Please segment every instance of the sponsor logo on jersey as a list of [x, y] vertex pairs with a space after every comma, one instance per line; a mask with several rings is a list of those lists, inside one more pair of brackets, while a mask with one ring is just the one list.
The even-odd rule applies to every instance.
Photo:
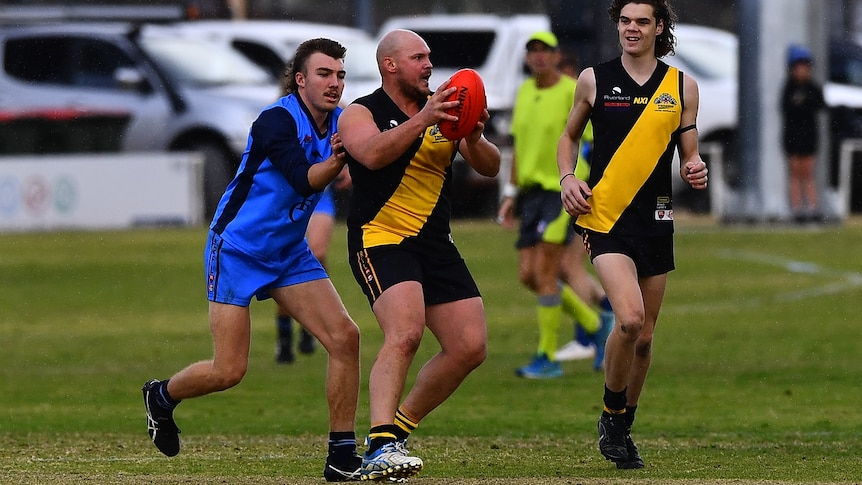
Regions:
[[666, 196], [659, 196], [656, 200], [656, 208], [654, 212], [654, 219], [657, 221], [673, 221], [673, 216], [672, 201], [670, 197]]
[[674, 111], [676, 107], [679, 103], [673, 96], [667, 93], [662, 93], [654, 99], [653, 103], [656, 105], [657, 111]]
[[613, 87], [610, 94], [605, 94], [603, 97], [603, 107], [608, 110], [625, 110], [631, 107], [632, 101], [632, 97], [622, 95], [622, 90], [618, 87]]

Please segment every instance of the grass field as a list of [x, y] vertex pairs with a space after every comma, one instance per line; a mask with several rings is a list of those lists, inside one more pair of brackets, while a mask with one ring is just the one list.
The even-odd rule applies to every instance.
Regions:
[[[862, 346], [859, 311], [862, 294], [862, 220], [824, 228], [718, 226], [705, 219], [691, 218], [677, 221], [677, 270], [672, 273], [655, 343], [653, 364], [634, 431], [647, 468], [622, 472], [598, 455], [595, 432], [604, 379], [585, 362], [564, 363], [564, 378], [546, 381], [519, 380], [512, 372], [534, 351], [537, 335], [532, 296], [517, 283], [514, 235], [487, 221], [458, 221], [452, 230], [484, 294], [489, 325], [489, 357], [450, 400], [424, 420], [411, 439], [411, 450], [427, 464], [415, 483], [567, 484], [630, 483], [659, 484], [862, 483], [862, 385]], [[184, 449], [175, 459], [162, 456], [147, 439], [140, 387], [150, 377], [164, 378], [193, 361], [211, 356], [202, 273], [204, 228], [110, 232], [68, 232], [0, 235], [0, 483], [320, 483], [327, 427], [323, 383], [325, 356], [319, 351], [288, 366], [275, 365], [273, 307], [269, 302], [253, 303], [253, 342], [249, 373], [241, 385], [226, 392], [185, 402], [176, 411]], [[381, 339], [378, 328], [345, 263], [342, 226], [331, 253], [331, 277], [362, 331], [363, 384], [357, 428], [360, 439], [367, 430], [367, 375]], [[436, 349], [429, 335], [416, 362], [423, 362]], [[561, 343], [569, 338], [570, 325], [563, 325]]]

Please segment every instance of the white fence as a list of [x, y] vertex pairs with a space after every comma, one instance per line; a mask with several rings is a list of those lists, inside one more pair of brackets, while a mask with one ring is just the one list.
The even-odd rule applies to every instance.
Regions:
[[[709, 168], [709, 179], [710, 201], [712, 215], [719, 220], [731, 220], [740, 214], [745, 214], [746, 195], [741, 190], [732, 188], [725, 182], [723, 151], [722, 144], [714, 142], [700, 143], [700, 151]], [[850, 215], [851, 209], [852, 178], [854, 166], [854, 155], [862, 151], [862, 139], [853, 138], [843, 140], [839, 148], [839, 161], [837, 187], [826, 186], [822, 194], [823, 209], [832, 217], [838, 220], [843, 220]]]
[[0, 232], [66, 229], [110, 229], [149, 225], [199, 225], [203, 220], [203, 160], [198, 153], [140, 153], [134, 154], [91, 154], [26, 156], [0, 156]]

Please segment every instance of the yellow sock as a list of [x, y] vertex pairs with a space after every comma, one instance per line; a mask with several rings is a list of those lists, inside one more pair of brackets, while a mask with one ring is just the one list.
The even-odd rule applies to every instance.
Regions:
[[555, 360], [555, 353], [558, 346], [558, 334], [562, 312], [562, 306], [558, 301], [556, 305], [543, 305], [540, 297], [540, 303], [537, 308], [540, 332], [538, 352], [546, 354], [550, 360]]
[[578, 297], [571, 287], [567, 285], [562, 285], [561, 294], [563, 311], [568, 315], [572, 316], [584, 329], [587, 333], [592, 334], [598, 330], [600, 323], [599, 313]]

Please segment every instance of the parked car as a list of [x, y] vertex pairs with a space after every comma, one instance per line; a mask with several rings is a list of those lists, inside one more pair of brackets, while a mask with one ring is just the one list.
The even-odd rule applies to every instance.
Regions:
[[86, 109], [82, 108], [62, 109], [13, 110], [8, 112], [0, 111], [0, 155], [16, 155], [40, 153], [46, 154], [115, 152], [119, 151], [124, 132], [129, 121], [129, 114], [123, 111]]
[[121, 143], [121, 151], [200, 151], [204, 156], [204, 201], [206, 217], [212, 214], [224, 189], [234, 174], [247, 141], [248, 128], [261, 109], [277, 96], [278, 88], [269, 75], [236, 51], [210, 42], [177, 36], [171, 26], [84, 22], [0, 27], [0, 112], [85, 108], [126, 112], [131, 117]]
[[376, 41], [372, 36], [360, 29], [345, 26], [296, 21], [266, 20], [201, 20], [173, 24], [176, 32], [185, 37], [203, 38], [207, 40], [229, 46], [241, 53], [271, 74], [275, 80], [280, 80], [283, 75], [286, 64], [291, 61], [294, 53], [299, 44], [306, 40], [318, 37], [325, 37], [338, 41], [348, 49], [345, 61], [345, 88], [342, 101], [346, 104], [360, 96], [369, 93], [380, 86], [381, 81], [376, 62]]

